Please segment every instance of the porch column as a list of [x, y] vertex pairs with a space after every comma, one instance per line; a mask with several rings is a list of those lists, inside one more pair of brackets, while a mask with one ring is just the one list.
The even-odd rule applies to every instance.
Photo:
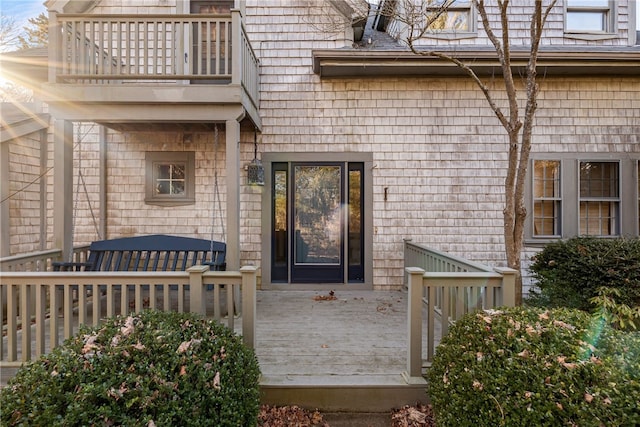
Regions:
[[227, 243], [226, 258], [227, 270], [236, 271], [240, 268], [240, 177], [240, 154], [239, 150], [240, 132], [240, 123], [236, 120], [227, 120], [225, 124], [226, 150], [226, 179], [227, 187], [226, 220], [226, 245]]
[[0, 143], [0, 200], [5, 202], [0, 204], [0, 257], [10, 256], [10, 202], [9, 198], [10, 192], [10, 176], [9, 172], [10, 168], [9, 155], [9, 147], [10, 143], [9, 140], [4, 141], [4, 134], [3, 139]]
[[54, 134], [54, 148], [53, 161], [54, 159], [53, 190], [53, 247], [62, 250], [63, 260], [68, 260], [73, 248], [72, 223], [73, 217], [73, 125], [71, 121], [55, 119], [53, 124]]

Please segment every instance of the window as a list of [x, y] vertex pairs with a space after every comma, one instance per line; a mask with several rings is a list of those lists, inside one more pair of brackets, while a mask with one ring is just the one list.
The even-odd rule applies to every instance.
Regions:
[[560, 162], [553, 160], [539, 160], [534, 162], [534, 207], [533, 211], [534, 219], [534, 236], [560, 236], [560, 217], [561, 205], [560, 182]]
[[611, 33], [615, 31], [615, 10], [614, 1], [610, 0], [567, 0], [565, 28], [565, 32], [570, 33], [586, 33], [590, 32]]
[[147, 152], [145, 160], [146, 164], [146, 192], [145, 203], [168, 206], [191, 204], [195, 203], [195, 152]]
[[619, 164], [615, 162], [580, 162], [579, 173], [579, 188], [580, 234], [592, 236], [612, 236], [619, 235], [620, 182], [619, 177]]
[[602, 237], [635, 236], [640, 235], [640, 157], [637, 153], [617, 155], [592, 153], [586, 159], [584, 154], [572, 153], [538, 153], [532, 156], [529, 172], [529, 179], [526, 190], [526, 205], [528, 217], [525, 227], [525, 236], [528, 245], [544, 244], [555, 239], [572, 237], [580, 235]]
[[[444, 13], [436, 18], [434, 22], [430, 25], [429, 29], [434, 32], [475, 32], [473, 8], [471, 2], [467, 0], [454, 0]], [[427, 6], [428, 13], [437, 13], [439, 9], [447, 0], [435, 0], [433, 3]]]

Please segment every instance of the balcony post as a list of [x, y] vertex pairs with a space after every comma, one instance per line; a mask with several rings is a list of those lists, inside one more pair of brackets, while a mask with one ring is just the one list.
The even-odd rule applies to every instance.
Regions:
[[62, 54], [61, 41], [63, 36], [60, 33], [60, 27], [57, 16], [59, 11], [53, 10], [49, 10], [48, 17], [48, 23], [49, 27], [48, 34], [48, 83], [56, 83], [58, 71], [62, 65], [61, 62]]
[[72, 224], [74, 212], [73, 211], [73, 122], [66, 120], [55, 119], [53, 125], [54, 135], [54, 175], [53, 179], [54, 187], [53, 193], [55, 196], [53, 199], [53, 227], [54, 247], [62, 250], [62, 260], [70, 260], [73, 246]]
[[239, 151], [240, 131], [240, 123], [236, 120], [227, 120], [225, 128], [226, 148], [226, 166], [227, 192], [226, 219], [227, 225], [226, 230], [227, 234], [226, 239], [227, 249], [226, 256], [227, 270], [236, 271], [240, 269], [240, 250], [239, 246], [240, 232], [240, 155]]
[[231, 83], [234, 85], [240, 85], [242, 82], [243, 69], [242, 52], [243, 48], [242, 43], [242, 17], [239, 9], [232, 9], [231, 12], [232, 43], [231, 41], [232, 59], [232, 65], [231, 69], [232, 77]]

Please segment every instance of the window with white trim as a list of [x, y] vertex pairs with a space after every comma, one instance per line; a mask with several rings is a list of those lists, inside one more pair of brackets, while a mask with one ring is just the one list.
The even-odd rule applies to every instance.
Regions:
[[528, 214], [525, 230], [527, 244], [545, 243], [556, 239], [580, 236], [613, 237], [622, 236], [639, 236], [640, 229], [640, 153], [612, 155], [607, 153], [594, 153], [587, 155], [576, 153], [536, 153], [532, 158], [529, 170], [529, 179], [526, 190], [526, 206]]
[[167, 206], [187, 205], [195, 203], [195, 152], [146, 152], [145, 158], [146, 168], [146, 186], [145, 203]]
[[611, 0], [567, 0], [566, 4], [565, 25], [565, 32], [570, 33], [591, 33], [595, 32], [604, 33], [611, 33], [615, 31], [615, 2]]

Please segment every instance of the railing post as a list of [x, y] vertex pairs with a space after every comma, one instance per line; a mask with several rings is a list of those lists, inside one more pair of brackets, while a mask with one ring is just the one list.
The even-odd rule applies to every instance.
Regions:
[[240, 85], [242, 82], [243, 68], [244, 64], [243, 63], [242, 52], [243, 48], [242, 43], [242, 17], [240, 9], [231, 9], [231, 29], [232, 31], [231, 48], [232, 53], [231, 80], [232, 85]]
[[255, 320], [256, 318], [256, 293], [257, 283], [256, 279], [257, 273], [257, 268], [254, 266], [246, 266], [239, 268], [242, 275], [242, 334], [244, 344], [251, 348], [255, 348], [256, 328]]
[[423, 280], [424, 270], [416, 267], [407, 267], [406, 270], [408, 274], [408, 308], [407, 312], [408, 334], [407, 357], [407, 371], [405, 375], [405, 380], [409, 383], [422, 383], [425, 381], [422, 376], [422, 308]]
[[196, 265], [186, 269], [189, 274], [190, 296], [190, 311], [198, 314], [205, 315], [206, 313], [206, 302], [204, 298], [203, 283], [203, 274], [209, 270], [209, 266]]
[[516, 304], [516, 281], [517, 271], [513, 269], [509, 268], [496, 267], [494, 270], [502, 275], [502, 284], [501, 288], [502, 300], [502, 305], [509, 307], [514, 307]]

